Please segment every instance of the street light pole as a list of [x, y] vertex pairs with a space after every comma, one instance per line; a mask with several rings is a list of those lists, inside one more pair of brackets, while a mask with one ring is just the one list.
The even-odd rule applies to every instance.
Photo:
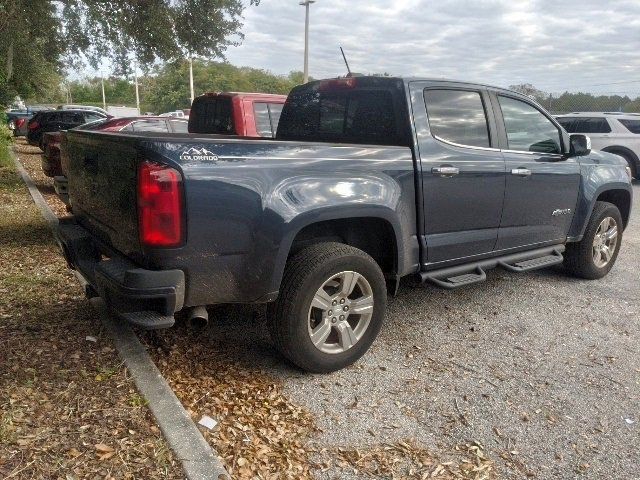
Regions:
[[103, 103], [103, 109], [106, 110], [106, 100], [104, 82], [104, 75], [102, 71], [101, 74], [101, 84]]
[[304, 5], [306, 10], [305, 17], [305, 38], [304, 61], [304, 68], [303, 83], [308, 83], [308, 65], [309, 43], [309, 20], [310, 4], [315, 3], [315, 0], [305, 0], [299, 3], [300, 5]]
[[138, 111], [138, 115], [140, 115], [140, 108], [139, 89], [137, 71], [138, 66], [137, 64], [137, 60], [135, 60], [134, 63], [134, 74], [135, 86], [136, 102], [136, 106]]
[[190, 83], [190, 87], [191, 103], [193, 103], [194, 99], [194, 92], [193, 71], [193, 59], [191, 55], [189, 58], [189, 63]]

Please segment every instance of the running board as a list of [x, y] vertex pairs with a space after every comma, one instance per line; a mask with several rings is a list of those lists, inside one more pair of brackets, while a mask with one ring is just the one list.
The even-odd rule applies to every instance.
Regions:
[[486, 277], [485, 270], [500, 267], [513, 272], [525, 272], [562, 263], [563, 259], [562, 253], [565, 249], [564, 245], [556, 245], [554, 246], [487, 259], [467, 264], [419, 273], [422, 282], [429, 282], [446, 289], [453, 289], [484, 281]]
[[514, 272], [526, 272], [562, 263], [564, 258], [560, 252], [555, 251], [552, 254], [517, 262], [511, 264], [503, 262], [499, 262], [499, 266], [507, 270]]

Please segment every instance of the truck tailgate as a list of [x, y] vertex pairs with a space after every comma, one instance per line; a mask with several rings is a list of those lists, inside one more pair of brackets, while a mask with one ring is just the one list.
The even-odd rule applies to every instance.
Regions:
[[62, 146], [68, 156], [68, 181], [69, 197], [76, 220], [107, 245], [135, 259], [140, 249], [138, 234], [137, 201], [136, 179], [137, 175], [138, 151], [135, 139], [116, 134], [74, 131], [68, 131]]

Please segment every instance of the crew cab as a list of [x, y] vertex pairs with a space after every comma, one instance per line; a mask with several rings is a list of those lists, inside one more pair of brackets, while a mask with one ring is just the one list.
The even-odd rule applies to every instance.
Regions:
[[274, 138], [281, 112], [287, 96], [283, 95], [256, 93], [226, 92], [220, 93], [210, 92], [195, 98], [189, 114], [189, 132], [203, 134], [218, 134], [251, 137]]
[[289, 361], [310, 372], [328, 372], [348, 366], [366, 352], [382, 326], [388, 292], [395, 293], [400, 278], [408, 275], [450, 290], [486, 280], [486, 270], [497, 267], [518, 273], [563, 263], [570, 274], [589, 279], [600, 279], [613, 268], [630, 215], [632, 191], [629, 168], [619, 156], [591, 151], [586, 135], [568, 135], [551, 115], [529, 98], [508, 90], [466, 82], [380, 77], [351, 77], [310, 82], [293, 89], [286, 100], [273, 141], [209, 135], [68, 131], [62, 147], [69, 160], [69, 193], [74, 215], [60, 224], [56, 237], [70, 266], [86, 279], [88, 295], [100, 295], [121, 318], [148, 329], [173, 326], [176, 312], [185, 311], [187, 318], [205, 320], [207, 305], [225, 303], [268, 303], [269, 326], [275, 345]]

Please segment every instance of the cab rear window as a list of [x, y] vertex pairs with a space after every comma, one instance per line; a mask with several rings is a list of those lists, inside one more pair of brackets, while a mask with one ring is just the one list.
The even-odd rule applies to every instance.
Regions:
[[231, 99], [227, 97], [213, 96], [203, 96], [194, 100], [190, 113], [188, 130], [190, 133], [236, 135], [233, 119]]
[[347, 88], [323, 88], [322, 82], [314, 85], [300, 87], [291, 92], [283, 109], [275, 138], [285, 140], [314, 141], [324, 142], [408, 146], [408, 121], [405, 113], [402, 109], [401, 94], [402, 90], [392, 85], [388, 88]]

